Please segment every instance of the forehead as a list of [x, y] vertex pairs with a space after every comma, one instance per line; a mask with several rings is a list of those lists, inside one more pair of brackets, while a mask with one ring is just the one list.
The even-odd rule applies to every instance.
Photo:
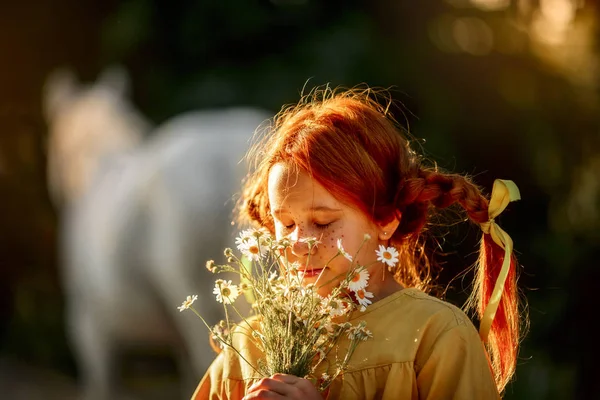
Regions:
[[273, 166], [269, 173], [268, 187], [269, 201], [272, 209], [294, 207], [317, 207], [321, 206], [336, 207], [340, 207], [341, 203], [319, 183], [309, 175], [306, 171], [298, 169], [283, 163], [278, 163]]

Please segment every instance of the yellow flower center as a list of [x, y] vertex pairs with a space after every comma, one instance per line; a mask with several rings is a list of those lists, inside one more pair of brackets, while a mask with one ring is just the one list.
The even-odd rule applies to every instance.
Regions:
[[360, 279], [360, 275], [359, 273], [355, 273], [352, 278], [352, 282], [358, 282]]
[[231, 290], [229, 288], [225, 287], [226, 288], [222, 288], [221, 292], [223, 297], [229, 297], [231, 294]]
[[391, 253], [386, 251], [387, 252], [384, 252], [383, 256], [384, 258], [390, 260], [388, 259], [392, 259], [392, 257]]
[[250, 246], [248, 250], [249, 250], [249, 252], [253, 254], [257, 254], [259, 253], [259, 249], [258, 246]]
[[356, 291], [356, 294], [358, 298], [363, 299], [365, 298], [364, 292], [365, 291], [361, 289], [361, 290]]

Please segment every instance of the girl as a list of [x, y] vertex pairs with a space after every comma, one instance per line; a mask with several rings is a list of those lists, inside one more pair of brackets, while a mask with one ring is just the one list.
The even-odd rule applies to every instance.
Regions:
[[[241, 217], [267, 229], [279, 239], [287, 237], [294, 243], [288, 255], [289, 260], [300, 262], [306, 282], [329, 282], [318, 290], [321, 295], [327, 295], [351, 265], [343, 256], [324, 266], [338, 251], [335, 239], [342, 238], [347, 253], [355, 254], [367, 233], [370, 237], [358, 256], [360, 265], [368, 265], [370, 305], [364, 312], [355, 311], [350, 321], [365, 320], [374, 338], [361, 343], [354, 352], [349, 370], [322, 395], [308, 379], [280, 374], [258, 380], [251, 369], [232, 352], [220, 353], [199, 384], [193, 399], [474, 399], [496, 399], [514, 374], [519, 338], [519, 316], [515, 268], [510, 237], [495, 224], [494, 219], [510, 200], [518, 199], [518, 189], [509, 181], [496, 181], [490, 202], [469, 179], [460, 175], [446, 174], [425, 166], [384, 108], [371, 98], [368, 90], [332, 91], [327, 89], [315, 91], [296, 105], [283, 110], [275, 119], [271, 134], [252, 150], [258, 165], [245, 184], [240, 209]], [[464, 208], [470, 220], [481, 227], [484, 232], [472, 303], [479, 309], [480, 333], [459, 308], [426, 294], [433, 286], [423, 232], [432, 210], [456, 204]], [[388, 258], [376, 255], [380, 246], [397, 248], [386, 256], [400, 259], [392, 269]], [[238, 346], [245, 346], [255, 361], [261, 356], [250, 340], [242, 338]], [[311, 248], [301, 237], [317, 237], [321, 243]]]

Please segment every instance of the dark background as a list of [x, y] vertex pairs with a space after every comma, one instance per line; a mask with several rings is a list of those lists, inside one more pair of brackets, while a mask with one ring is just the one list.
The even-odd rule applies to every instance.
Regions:
[[[404, 104], [405, 115], [397, 115], [424, 144], [427, 154], [445, 168], [469, 174], [489, 192], [495, 178], [511, 179], [520, 186], [522, 201], [510, 205], [500, 222], [514, 240], [522, 268], [520, 285], [527, 298], [531, 329], [523, 341], [516, 377], [506, 392], [506, 399], [554, 399], [589, 398], [600, 394], [594, 329], [597, 287], [600, 280], [600, 109], [599, 94], [600, 56], [598, 3], [591, 0], [516, 0], [377, 0], [373, 1], [257, 0], [168, 1], [164, 0], [96, 1], [76, 0], [0, 2], [0, 365], [0, 384], [19, 379], [34, 386], [36, 377], [58, 379], [67, 387], [78, 375], [63, 331], [63, 297], [59, 283], [56, 251], [58, 211], [50, 203], [45, 178], [47, 128], [41, 110], [42, 87], [48, 74], [57, 67], [71, 66], [83, 81], [93, 81], [106, 66], [117, 63], [127, 68], [132, 79], [132, 102], [155, 124], [184, 111], [226, 105], [255, 105], [276, 112], [282, 104], [296, 101], [302, 87], [324, 84], [352, 86], [360, 83], [393, 88], [394, 97]], [[477, 239], [472, 230], [461, 228], [471, 239], [455, 243], [469, 262]], [[460, 268], [450, 262], [447, 270], [459, 272]]]

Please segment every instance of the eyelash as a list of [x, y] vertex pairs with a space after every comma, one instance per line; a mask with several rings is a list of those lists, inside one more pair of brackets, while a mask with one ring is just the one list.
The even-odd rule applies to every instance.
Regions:
[[321, 230], [327, 229], [332, 223], [331, 222], [326, 224], [321, 224], [315, 223], [316, 227]]
[[[333, 222], [329, 222], [331, 223], [323, 224], [315, 223], [315, 226], [320, 230], [324, 230], [328, 228]], [[295, 225], [293, 224], [289, 225], [285, 225], [283, 226], [287, 229], [290, 229]]]

